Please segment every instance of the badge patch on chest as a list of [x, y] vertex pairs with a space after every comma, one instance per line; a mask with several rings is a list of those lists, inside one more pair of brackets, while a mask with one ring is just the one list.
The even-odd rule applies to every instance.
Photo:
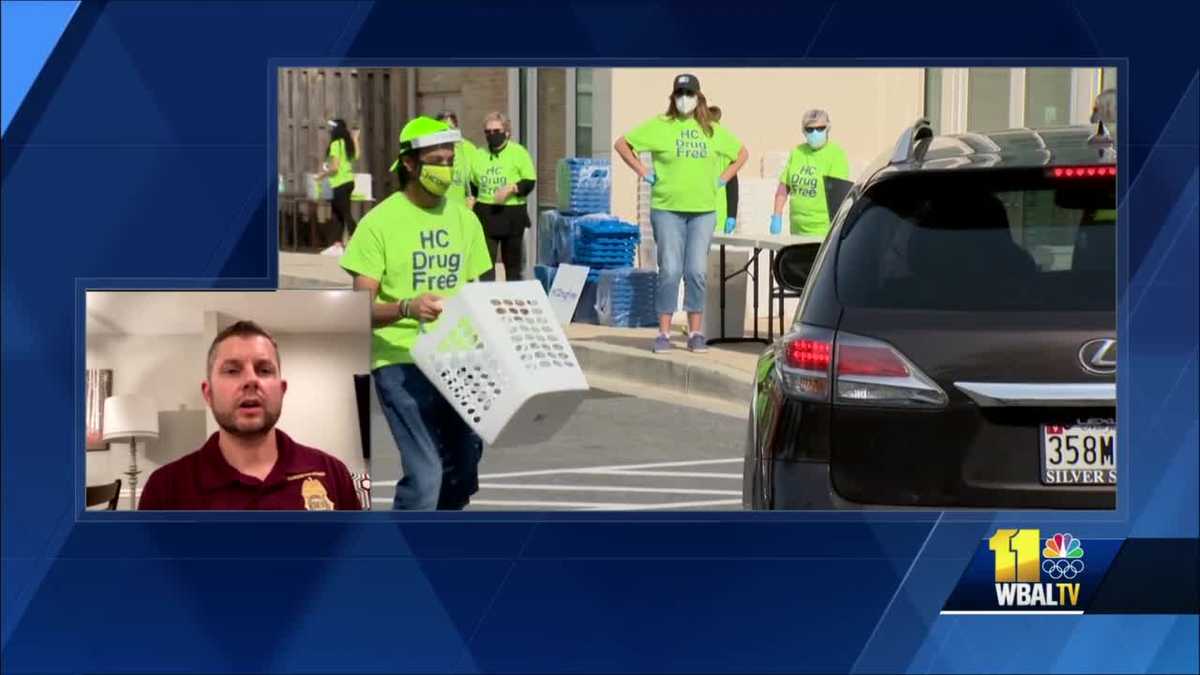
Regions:
[[334, 510], [334, 504], [329, 498], [325, 487], [321, 481], [316, 478], [310, 477], [305, 479], [301, 489], [305, 508], [311, 511]]

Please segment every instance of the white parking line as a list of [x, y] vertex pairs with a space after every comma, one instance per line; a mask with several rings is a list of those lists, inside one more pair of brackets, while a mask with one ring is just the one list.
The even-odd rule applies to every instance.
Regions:
[[530, 507], [554, 509], [614, 510], [629, 510], [634, 508], [638, 505], [623, 503], [600, 502], [551, 501], [533, 500], [507, 500], [471, 499], [470, 506], [493, 506], [525, 508]]
[[716, 500], [684, 502], [632, 506], [624, 510], [638, 511], [651, 510], [664, 510], [690, 508], [712, 506], [720, 506], [739, 505], [742, 503], [740, 499], [734, 499], [730, 500]]
[[737, 458], [681, 461], [677, 462], [666, 462], [642, 464], [601, 466], [511, 472], [480, 475], [480, 479], [492, 479], [537, 476], [543, 475], [591, 473], [600, 473], [612, 471], [625, 471], [643, 469], [649, 469], [717, 464], [739, 463], [744, 461], [742, 457]]
[[588, 471], [586, 474], [625, 476], [673, 477], [700, 478], [742, 479], [743, 475], [739, 473], [693, 472], [663, 471], [621, 470], [613, 470], [609, 471]]
[[[481, 506], [510, 507], [515, 510], [533, 508], [580, 510], [631, 511], [664, 510], [718, 506], [740, 505], [742, 500], [730, 499], [679, 502], [656, 504], [638, 504], [611, 502], [596, 502], [528, 500], [471, 499], [470, 506]], [[371, 503], [384, 504], [392, 504], [393, 500], [389, 498], [374, 498]]]
[[[588, 467], [577, 467], [485, 474], [479, 476], [480, 480], [571, 474], [596, 475], [625, 475], [659, 477], [742, 479], [741, 473], [666, 471], [649, 471], [648, 469], [734, 463], [745, 461], [741, 458], [729, 458], [725, 459], [693, 460], [686, 461]], [[395, 487], [397, 480], [372, 480], [372, 487]]]
[[[521, 508], [572, 509], [627, 510], [635, 507], [638, 505], [612, 502], [585, 502], [534, 500], [501, 500], [473, 499], [469, 502], [471, 506], [499, 506]], [[393, 500], [389, 498], [373, 498], [371, 503], [386, 504], [393, 504]]]
[[740, 490], [701, 489], [616, 486], [587, 486], [552, 484], [522, 484], [480, 483], [480, 489], [520, 489], [536, 491], [623, 492], [636, 493], [689, 494], [727, 495], [742, 495]]

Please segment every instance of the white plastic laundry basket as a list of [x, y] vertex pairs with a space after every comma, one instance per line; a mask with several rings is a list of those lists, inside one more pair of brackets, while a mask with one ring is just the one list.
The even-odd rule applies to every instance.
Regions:
[[419, 336], [412, 350], [415, 363], [476, 433], [491, 446], [530, 444], [545, 441], [558, 431], [580, 404], [589, 387], [569, 343], [554, 315], [540, 281], [468, 284], [457, 295], [446, 300], [442, 314], [434, 329]]

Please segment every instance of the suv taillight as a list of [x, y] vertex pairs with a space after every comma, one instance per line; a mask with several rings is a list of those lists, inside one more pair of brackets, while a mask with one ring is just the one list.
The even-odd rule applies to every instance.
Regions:
[[786, 394], [794, 398], [827, 403], [832, 399], [841, 404], [895, 407], [938, 408], [946, 406], [948, 398], [943, 390], [897, 350], [887, 343], [867, 337], [799, 324], [794, 332], [786, 336], [776, 344], [777, 372]]
[[830, 379], [834, 342], [834, 332], [827, 329], [798, 324], [793, 332], [776, 342], [776, 370], [785, 393], [791, 397], [811, 401], [826, 402], [830, 401]]
[[948, 401], [947, 395], [935, 382], [923, 373], [900, 352], [886, 342], [843, 332], [837, 335], [834, 369], [836, 383], [835, 402], [847, 404], [931, 408], [944, 407]]

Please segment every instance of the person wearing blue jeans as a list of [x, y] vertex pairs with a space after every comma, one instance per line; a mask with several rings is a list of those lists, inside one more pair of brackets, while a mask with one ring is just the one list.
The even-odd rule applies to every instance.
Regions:
[[[708, 256], [716, 222], [715, 212], [682, 212], [651, 209], [652, 230], [657, 247], [658, 281], [655, 304], [657, 315], [671, 317], [677, 309], [679, 283], [684, 282], [683, 308], [688, 315], [702, 317], [706, 300]], [[688, 349], [699, 352], [707, 349], [702, 342], [689, 338]]]
[[[670, 334], [672, 317], [676, 309], [680, 279], [685, 283], [684, 309], [687, 313], [689, 333], [687, 348], [695, 352], [705, 352], [707, 342], [701, 331], [706, 292], [706, 277], [709, 248], [715, 226], [717, 194], [748, 160], [748, 152], [734, 135], [715, 121], [695, 75], [681, 74], [675, 78], [665, 114], [653, 117], [615, 141], [614, 150], [639, 177], [651, 185], [651, 220], [658, 251], [659, 279], [655, 302], [659, 316], [659, 333], [651, 349], [657, 353], [671, 350]], [[639, 152], [650, 152], [653, 168], [645, 166], [638, 156]]]
[[378, 368], [372, 372], [379, 400], [397, 446], [402, 449], [401, 456], [403, 476], [396, 485], [393, 506], [399, 510], [460, 510], [468, 504], [470, 496], [478, 490], [478, 466], [482, 453], [482, 441], [466, 424], [457, 412], [428, 379], [415, 365], [397, 364]]

